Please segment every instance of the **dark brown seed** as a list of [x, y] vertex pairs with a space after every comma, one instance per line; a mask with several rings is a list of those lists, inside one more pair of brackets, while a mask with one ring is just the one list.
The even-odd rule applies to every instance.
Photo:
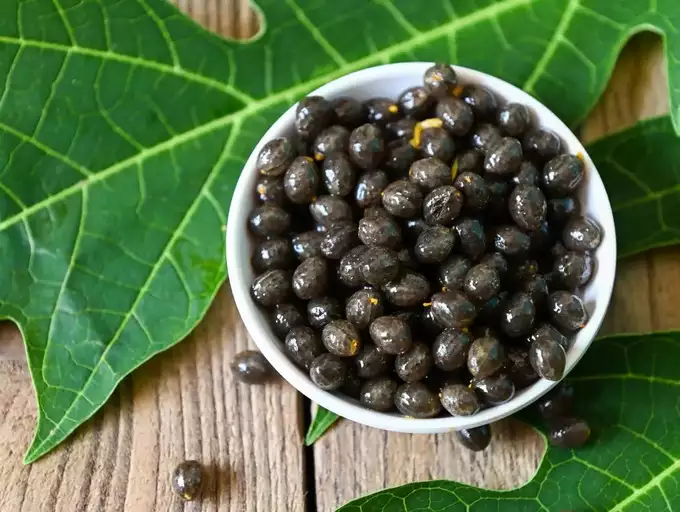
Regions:
[[473, 380], [473, 388], [479, 393], [486, 404], [494, 406], [502, 404], [512, 399], [515, 394], [515, 387], [514, 383], [508, 375], [504, 374], [495, 375]]
[[313, 361], [324, 352], [324, 348], [317, 333], [309, 327], [305, 326], [296, 326], [290, 330], [285, 339], [285, 348], [288, 355], [297, 365], [307, 370], [309, 370]]
[[432, 349], [434, 365], [438, 368], [445, 371], [451, 371], [456, 370], [465, 366], [472, 341], [468, 334], [454, 329], [444, 329], [436, 338]]
[[335, 355], [326, 353], [315, 358], [310, 367], [310, 377], [315, 384], [322, 389], [331, 391], [339, 389], [344, 383], [346, 379], [348, 370], [347, 364], [339, 357]]
[[345, 381], [341, 387], [340, 390], [343, 394], [347, 396], [358, 400], [360, 397], [361, 389], [364, 383], [363, 379], [359, 378], [356, 371], [356, 368], [352, 366], [348, 366], [347, 373]]
[[413, 138], [415, 127], [417, 123], [417, 119], [405, 118], [386, 124], [386, 131], [391, 138], [398, 139], [404, 139], [407, 141]]
[[471, 149], [465, 151], [457, 156], [454, 165], [457, 170], [458, 175], [465, 172], [472, 172], [478, 174], [482, 174], [483, 168], [484, 154], [480, 151], [476, 149]]
[[307, 304], [307, 313], [309, 324], [316, 329], [321, 329], [329, 323], [334, 320], [342, 318], [343, 314], [342, 308], [336, 298], [326, 296], [312, 299]]
[[496, 269], [502, 278], [507, 272], [509, 267], [506, 259], [501, 253], [497, 252], [492, 252], [486, 254], [480, 261], [480, 263], [489, 265]]
[[458, 290], [463, 287], [465, 276], [472, 266], [472, 262], [463, 256], [458, 255], [454, 255], [439, 265], [438, 272], [438, 279], [441, 286], [447, 290]]
[[528, 294], [520, 292], [515, 294], [505, 303], [501, 312], [500, 325], [502, 331], [507, 335], [511, 337], [519, 337], [528, 335], [532, 330], [535, 317], [535, 308], [533, 303]]
[[474, 391], [467, 386], [455, 383], [450, 383], [443, 386], [440, 393], [440, 400], [443, 407], [453, 416], [470, 416], [476, 414], [480, 409], [480, 403]]
[[409, 242], [413, 244], [417, 238], [429, 225], [421, 218], [415, 218], [413, 219], [409, 219], [404, 222], [402, 226], [404, 238]]
[[426, 88], [422, 87], [413, 87], [404, 91], [401, 95], [398, 100], [401, 113], [406, 116], [417, 119], [422, 119], [427, 116], [433, 104], [433, 99]]
[[452, 250], [456, 240], [456, 236], [452, 230], [444, 226], [432, 226], [423, 231], [419, 236], [414, 247], [414, 253], [417, 260], [422, 263], [427, 264], [439, 263], [443, 261], [448, 257]]
[[260, 352], [252, 350], [246, 350], [235, 355], [230, 366], [232, 374], [237, 380], [249, 384], [261, 384], [265, 382], [271, 377], [273, 370], [264, 356]]
[[411, 331], [408, 325], [403, 319], [393, 316], [382, 316], [373, 321], [369, 328], [369, 334], [376, 346], [382, 351], [388, 354], [396, 355], [406, 352], [412, 346], [412, 340]]
[[594, 264], [592, 256], [589, 252], [580, 252], [570, 251], [555, 260], [553, 272], [553, 276], [557, 279], [558, 283], [565, 287], [569, 290], [573, 291], [589, 282], [593, 274], [593, 268]]
[[379, 97], [370, 99], [365, 103], [368, 116], [368, 120], [370, 123], [374, 123], [380, 126], [384, 126], [399, 119], [402, 115], [397, 104], [390, 98]]
[[315, 256], [322, 256], [321, 243], [323, 240], [325, 234], [315, 231], [307, 231], [293, 236], [291, 239], [292, 250], [300, 261]]
[[407, 140], [399, 139], [388, 143], [385, 160], [383, 166], [395, 176], [402, 177], [405, 175], [412, 164], [418, 157], [418, 152]]
[[501, 140], [501, 134], [497, 127], [491, 124], [485, 123], [481, 123], [473, 129], [470, 135], [470, 142], [471, 146], [485, 154], [489, 152], [491, 148]]
[[476, 309], [473, 303], [463, 294], [457, 291], [449, 291], [433, 294], [431, 301], [432, 302], [431, 309], [433, 318], [437, 324], [444, 328], [449, 328], [460, 329], [468, 327], [474, 321], [476, 314]]
[[371, 248], [363, 255], [361, 266], [361, 274], [365, 282], [375, 286], [381, 286], [396, 278], [399, 273], [399, 261], [396, 252], [385, 247], [376, 246]]
[[519, 137], [523, 135], [531, 125], [532, 120], [530, 111], [525, 105], [517, 103], [510, 103], [499, 110], [497, 118], [498, 125], [503, 132], [512, 137]]
[[550, 421], [554, 421], [569, 416], [572, 412], [574, 393], [574, 387], [563, 383], [560, 383], [536, 402], [539, 412], [543, 418]]
[[501, 226], [496, 230], [494, 238], [494, 247], [501, 253], [507, 256], [519, 256], [529, 251], [531, 245], [531, 241], [528, 235], [519, 230], [516, 226]]
[[523, 156], [521, 143], [517, 139], [510, 137], [503, 137], [494, 144], [489, 147], [489, 151], [485, 158], [484, 169], [488, 173], [498, 177], [504, 178], [517, 171], [522, 161]]
[[428, 280], [421, 274], [412, 271], [406, 270], [397, 278], [389, 282], [383, 287], [383, 291], [388, 301], [398, 307], [412, 307], [420, 305], [426, 300], [430, 293], [430, 285]]
[[574, 193], [583, 179], [584, 173], [584, 165], [582, 160], [576, 156], [567, 154], [563, 154], [557, 156], [548, 162], [543, 169], [542, 178], [542, 185], [550, 196], [560, 197]]
[[515, 223], [522, 229], [528, 231], [532, 231], [538, 229], [545, 220], [547, 211], [547, 203], [544, 194], [537, 186], [531, 185], [517, 185], [510, 194], [508, 205], [510, 215]]
[[388, 215], [378, 215], [371, 217], [365, 217], [360, 220], [358, 226], [358, 234], [359, 238], [364, 245], [382, 246], [397, 250], [401, 243], [401, 228], [394, 218]]
[[380, 350], [375, 345], [369, 344], [365, 344], [362, 348], [354, 360], [359, 378], [369, 379], [381, 376], [389, 372], [391, 369], [394, 357]]
[[[447, 164], [451, 163], [453, 159], [456, 146], [453, 139], [444, 128], [432, 127], [423, 130], [420, 137], [420, 143], [419, 147], [421, 154], [425, 157], [435, 158]], [[449, 174], [451, 173], [449, 168]]]
[[477, 120], [484, 120], [495, 119], [498, 106], [497, 100], [494, 94], [488, 89], [482, 86], [468, 85], [462, 90], [462, 98], [467, 104], [471, 106]]
[[561, 141], [552, 131], [538, 130], [530, 131], [524, 138], [522, 143], [524, 151], [531, 157], [540, 162], [544, 162], [553, 158], [558, 155], [561, 149]]
[[314, 220], [320, 225], [329, 227], [339, 222], [352, 221], [352, 212], [351, 208], [347, 202], [341, 198], [335, 196], [325, 195], [317, 198], [309, 205], [309, 210]]
[[379, 206], [381, 203], [382, 193], [389, 183], [389, 179], [384, 171], [379, 170], [375, 171], [369, 171], [362, 174], [359, 178], [355, 187], [354, 196], [357, 205], [361, 208], [366, 208], [372, 206]]
[[200, 495], [203, 477], [203, 472], [201, 464], [197, 461], [193, 460], [189, 460], [181, 463], [175, 468], [171, 477], [171, 484], [173, 491], [186, 501], [191, 501], [195, 499]]
[[395, 372], [400, 379], [405, 382], [415, 382], [424, 379], [428, 374], [433, 364], [433, 360], [428, 346], [423, 343], [414, 343], [408, 351], [398, 355], [395, 360]]
[[333, 125], [323, 130], [316, 138], [313, 147], [314, 156], [315, 160], [322, 160], [333, 153], [348, 153], [350, 131], [341, 125]]
[[414, 162], [409, 171], [409, 176], [411, 181], [424, 189], [429, 190], [445, 185], [450, 185], [452, 182], [451, 170], [448, 165], [436, 158], [424, 158]]
[[267, 307], [283, 303], [289, 298], [291, 290], [291, 276], [289, 271], [277, 269], [273, 269], [261, 274], [254, 279], [251, 286], [251, 296], [261, 305]]
[[468, 369], [474, 378], [481, 379], [492, 375], [502, 368], [505, 361], [505, 351], [503, 346], [497, 338], [486, 336], [476, 339], [471, 345], [469, 350], [467, 363]]
[[440, 63], [436, 63], [425, 71], [423, 79], [424, 85], [426, 90], [436, 97], [443, 98], [451, 95], [457, 84], [457, 76], [453, 67], [447, 64]]
[[371, 322], [384, 313], [383, 300], [379, 292], [375, 289], [371, 287], [367, 287], [352, 294], [347, 301], [345, 311], [345, 315], [348, 321], [352, 323], [356, 328], [362, 330], [369, 327]]
[[491, 432], [488, 425], [484, 425], [476, 428], [466, 429], [461, 429], [460, 431], [456, 431], [456, 437], [463, 446], [473, 451], [481, 451], [487, 448], [491, 439]]
[[286, 238], [271, 238], [261, 242], [255, 249], [251, 259], [252, 266], [256, 271], [261, 272], [273, 269], [285, 269], [291, 267], [293, 260], [293, 256], [291, 244]]
[[554, 323], [559, 327], [565, 331], [574, 332], [584, 327], [588, 320], [588, 314], [581, 299], [569, 292], [563, 291], [558, 291], [550, 294], [548, 302], [549, 309]]
[[423, 205], [423, 217], [428, 224], [450, 226], [458, 216], [463, 206], [463, 196], [461, 192], [451, 185], [447, 185], [434, 188], [425, 198]]
[[358, 330], [349, 321], [341, 319], [336, 319], [327, 324], [323, 329], [322, 334], [322, 341], [327, 350], [332, 354], [342, 357], [349, 357], [354, 356], [358, 353], [360, 346], [360, 338]]
[[539, 173], [534, 164], [528, 161], [523, 161], [520, 165], [519, 170], [515, 176], [513, 176], [512, 181], [515, 185], [539, 185]]
[[355, 171], [348, 158], [344, 153], [335, 153], [326, 156], [323, 162], [323, 179], [327, 190], [330, 195], [341, 196], [347, 196], [354, 190], [355, 180]]
[[569, 221], [565, 227], [563, 233], [563, 241], [567, 249], [575, 251], [594, 251], [600, 245], [602, 238], [602, 232], [596, 221], [586, 217], [584, 218], [575, 218]]
[[292, 288], [297, 297], [304, 300], [307, 300], [324, 295], [326, 291], [328, 283], [328, 265], [322, 257], [315, 256], [302, 261], [293, 273], [292, 284]]
[[437, 117], [443, 121], [445, 127], [453, 136], [460, 137], [467, 135], [474, 124], [474, 115], [471, 107], [460, 99], [453, 97], [448, 97], [440, 99], [435, 109]]
[[334, 112], [331, 104], [324, 98], [320, 96], [308, 96], [299, 102], [296, 110], [295, 127], [298, 134], [303, 140], [311, 140], [315, 137], [331, 122]]
[[501, 281], [500, 276], [496, 269], [486, 264], [478, 264], [470, 269], [466, 275], [464, 281], [464, 290], [468, 297], [477, 301], [487, 301], [497, 294], [500, 290]]
[[370, 409], [382, 412], [387, 412], [394, 408], [394, 400], [398, 385], [396, 381], [389, 377], [379, 377], [366, 381], [361, 389], [360, 398], [361, 403]]
[[295, 327], [304, 325], [305, 319], [297, 307], [291, 304], [277, 304], [274, 309], [271, 315], [273, 329], [278, 336], [282, 338], [284, 337]]
[[366, 170], [378, 168], [385, 155], [385, 145], [380, 128], [376, 124], [366, 123], [353, 130], [351, 133], [349, 141], [349, 153], [352, 160], [359, 168]]
[[530, 361], [537, 374], [543, 378], [553, 381], [559, 381], [563, 377], [566, 363], [566, 355], [563, 347], [557, 342], [551, 339], [544, 337], [532, 340], [529, 350]]
[[588, 424], [583, 420], [575, 418], [566, 418], [554, 424], [551, 429], [549, 435], [550, 443], [555, 446], [568, 449], [578, 448], [584, 445], [590, 437], [591, 430]]
[[395, 404], [398, 410], [406, 416], [416, 418], [430, 418], [438, 415], [441, 410], [441, 404], [436, 394], [431, 391], [426, 385], [421, 382], [412, 382], [401, 385], [397, 390], [395, 397]]
[[537, 312], [544, 311], [547, 304], [548, 294], [548, 284], [546, 278], [542, 275], [537, 274], [531, 277], [519, 285], [519, 290], [527, 293], [533, 302]]
[[284, 205], [287, 200], [284, 189], [282, 179], [279, 177], [272, 177], [261, 175], [259, 175], [255, 187], [257, 200], [261, 203], [268, 203], [280, 206]]
[[508, 366], [507, 371], [510, 377], [513, 381], [517, 390], [523, 389], [536, 382], [539, 378], [530, 363], [527, 348], [516, 346], [510, 346], [507, 351]]
[[572, 197], [562, 197], [550, 199], [547, 206], [547, 218], [550, 224], [556, 226], [563, 226], [573, 217], [579, 214], [581, 208], [578, 200]]
[[354, 247], [359, 244], [357, 224], [349, 222], [342, 222], [328, 228], [320, 247], [323, 255], [328, 259], [337, 260], [341, 258]]
[[545, 340], [545, 339], [556, 342], [566, 351], [569, 349], [569, 339], [561, 333], [550, 324], [543, 324], [535, 330], [531, 335], [528, 340], [529, 343], [539, 340]]
[[420, 189], [416, 184], [406, 180], [398, 180], [389, 184], [384, 190], [382, 194], [382, 203], [385, 209], [392, 215], [402, 218], [410, 218], [418, 216], [420, 212], [423, 200], [423, 195]]
[[366, 121], [367, 117], [367, 113], [363, 104], [359, 101], [350, 97], [340, 97], [330, 101], [335, 114], [335, 117], [338, 123], [350, 129], [352, 129]]
[[453, 228], [457, 235], [461, 251], [472, 259], [476, 259], [484, 253], [486, 248], [486, 236], [484, 228], [480, 220], [469, 218], [462, 218], [455, 221]]
[[489, 201], [489, 192], [486, 185], [486, 181], [480, 175], [469, 171], [458, 173], [455, 179], [454, 186], [463, 193], [466, 212], [473, 213], [479, 213], [485, 210]]
[[253, 234], [263, 237], [281, 235], [290, 229], [291, 221], [291, 217], [289, 212], [274, 204], [269, 203], [256, 207], [251, 213], [248, 221], [250, 230]]
[[338, 270], [338, 276], [341, 282], [352, 289], [360, 286], [364, 283], [364, 281], [361, 271], [364, 257], [369, 249], [367, 246], [360, 245], [352, 249], [341, 258]]
[[286, 138], [276, 138], [266, 143], [261, 150], [257, 157], [256, 166], [257, 171], [263, 175], [268, 176], [279, 176], [283, 174], [296, 156], [296, 152], [294, 146], [290, 140]]

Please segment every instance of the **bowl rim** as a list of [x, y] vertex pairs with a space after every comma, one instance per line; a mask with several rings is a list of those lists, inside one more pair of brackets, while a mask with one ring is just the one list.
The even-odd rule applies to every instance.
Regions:
[[[225, 246], [229, 280], [234, 300], [244, 325], [258, 348], [281, 376], [304, 395], [326, 409], [340, 416], [371, 427], [392, 431], [410, 433], [436, 433], [475, 427], [495, 422], [525, 408], [553, 388], [558, 382], [541, 379], [519, 392], [509, 402], [483, 410], [472, 416], [450, 416], [422, 419], [408, 418], [396, 413], [382, 413], [365, 408], [358, 401], [318, 388], [304, 371], [300, 369], [285, 355], [282, 343], [260, 319], [261, 311], [250, 297], [250, 283], [247, 279], [250, 255], [243, 242], [248, 236], [246, 225], [252, 193], [248, 172], [254, 173], [257, 156], [262, 146], [292, 126], [296, 106], [296, 102], [273, 123], [254, 148], [243, 168], [234, 191], [228, 214]], [[529, 106], [542, 125], [549, 124], [551, 130], [558, 134], [571, 150], [582, 154], [587, 174], [587, 188], [601, 189], [606, 201], [606, 208], [598, 201], [599, 220], [604, 236], [595, 258], [598, 284], [601, 289], [587, 325], [575, 335], [573, 344], [567, 354], [565, 377], [584, 355], [600, 328], [612, 296], [616, 263], [616, 236], [611, 205], [600, 176], [587, 152], [578, 138], [553, 112], [532, 96], [504, 80], [470, 68], [453, 65], [461, 82], [465, 84], [482, 83], [497, 94], [502, 88], [502, 101], [519, 102]], [[381, 80], [423, 73], [433, 62], [406, 62], [380, 65], [346, 74], [308, 93], [334, 97], [342, 96], [344, 90], [374, 81], [378, 75]]]

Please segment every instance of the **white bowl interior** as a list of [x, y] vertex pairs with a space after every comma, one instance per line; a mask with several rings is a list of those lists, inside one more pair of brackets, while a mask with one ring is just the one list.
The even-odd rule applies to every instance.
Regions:
[[[271, 139], [291, 134], [296, 106], [292, 106], [273, 124], [250, 155], [235, 189], [229, 213], [226, 242], [226, 255], [231, 288], [238, 310], [247, 329], [256, 344], [280, 375], [311, 400], [345, 418], [374, 427], [393, 431], [413, 433], [434, 433], [475, 427], [491, 423], [522, 409], [552, 388], [556, 383], [542, 379], [520, 392], [509, 402], [483, 411], [471, 417], [444, 417], [429, 419], [410, 419], [394, 413], [380, 413], [365, 408], [358, 402], [343, 395], [320, 390], [307, 375], [286, 357], [282, 343], [274, 334], [264, 313], [255, 304], [249, 294], [249, 287], [254, 276], [249, 261], [253, 246], [247, 227], [247, 218], [255, 203], [254, 187], [257, 177], [255, 166], [257, 156], [262, 146]], [[461, 83], [478, 84], [487, 87], [496, 93], [501, 101], [523, 103], [532, 110], [537, 124], [558, 133], [570, 154], [583, 153], [586, 172], [579, 196], [586, 214], [598, 222], [604, 233], [602, 243], [595, 253], [596, 269], [594, 277], [582, 294], [590, 316], [590, 322], [576, 336], [568, 353], [566, 371], [570, 371], [583, 355], [600, 327], [610, 300], [614, 281], [616, 258], [616, 244], [614, 223], [610, 203], [602, 181], [585, 149], [573, 133], [550, 111], [531, 96], [504, 81], [480, 72], [461, 67], [455, 67]], [[396, 98], [406, 88], [421, 84], [424, 71], [433, 64], [416, 62], [383, 65], [356, 72], [337, 79], [310, 93], [324, 96], [330, 99], [340, 96], [350, 96], [360, 100], [366, 100], [378, 96]]]

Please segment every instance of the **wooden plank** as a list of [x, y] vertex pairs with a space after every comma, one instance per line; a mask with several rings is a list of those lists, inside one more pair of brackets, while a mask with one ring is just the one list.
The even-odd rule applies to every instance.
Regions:
[[[494, 439], [489, 449], [479, 455], [468, 452], [456, 445], [453, 434], [427, 435], [409, 435], [383, 432], [346, 421], [342, 422], [314, 445], [317, 500], [318, 511], [329, 511], [347, 501], [383, 488], [425, 479], [449, 479], [493, 489], [514, 487], [528, 480], [537, 468], [542, 450], [540, 438], [529, 428], [509, 419], [494, 426]], [[605, 328], [606, 332], [642, 331], [680, 327], [680, 313], [675, 306], [680, 298], [680, 250], [668, 249], [631, 259], [620, 264], [615, 291]], [[639, 119], [666, 112], [668, 108], [664, 57], [659, 39], [647, 35], [637, 37], [624, 49], [609, 86], [583, 128], [584, 139], [589, 140], [632, 124]]]

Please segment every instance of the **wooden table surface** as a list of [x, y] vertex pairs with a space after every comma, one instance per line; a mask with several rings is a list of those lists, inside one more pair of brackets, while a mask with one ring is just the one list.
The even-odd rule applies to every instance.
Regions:
[[[200, 511], [330, 511], [350, 499], [389, 486], [425, 479], [451, 479], [490, 488], [506, 488], [519, 485], [531, 477], [537, 466], [542, 444], [529, 428], [509, 419], [495, 426], [492, 446], [480, 455], [467, 452], [455, 443], [453, 434], [411, 435], [384, 432], [343, 421], [310, 449], [303, 449], [302, 441], [310, 403], [284, 382], [252, 388], [232, 381], [228, 366], [233, 355], [251, 344], [236, 311], [226, 284], [203, 322], [187, 340], [153, 360], [124, 381], [105, 408], [53, 453], [27, 467], [21, 462], [34, 430], [36, 412], [35, 401], [20, 336], [12, 325], [3, 325], [0, 335], [0, 511]], [[680, 313], [675, 306], [680, 298], [680, 250], [659, 250], [621, 263], [612, 305], [605, 325], [608, 332], [680, 328]], [[626, 46], [607, 91], [584, 126], [584, 139], [591, 139], [668, 110], [664, 60], [659, 39], [643, 34]], [[180, 0], [180, 7], [211, 30], [233, 37], [246, 37], [256, 31], [257, 21], [244, 0]], [[172, 494], [168, 474], [180, 460], [194, 458], [211, 466], [203, 500], [185, 505]]]

